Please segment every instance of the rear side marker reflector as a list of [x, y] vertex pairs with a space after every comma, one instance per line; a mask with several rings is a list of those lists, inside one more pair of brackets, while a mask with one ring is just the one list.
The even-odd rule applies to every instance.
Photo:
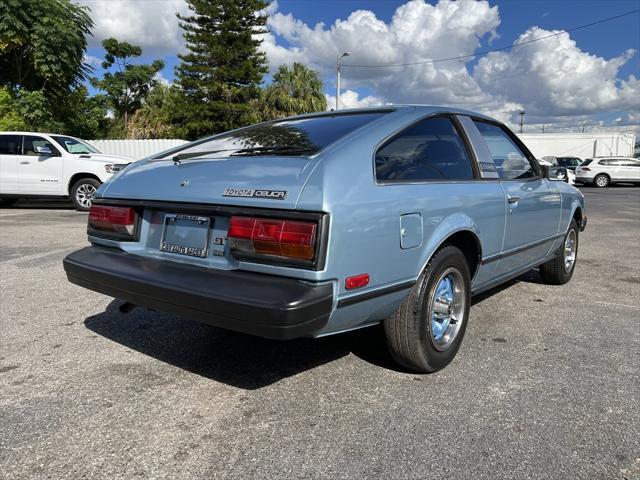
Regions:
[[137, 218], [135, 210], [129, 207], [122, 207], [98, 205], [92, 205], [89, 213], [88, 222], [89, 228], [97, 231], [113, 233], [120, 235], [132, 236], [134, 235]]
[[368, 285], [370, 279], [369, 274], [364, 273], [366, 274], [362, 274], [346, 278], [345, 282], [345, 286], [346, 290], [351, 290], [364, 287]]
[[229, 244], [232, 252], [248, 255], [272, 255], [280, 257], [293, 258], [305, 260], [313, 260], [315, 255], [316, 229], [316, 224], [312, 222], [295, 221], [237, 216], [232, 216], [228, 233]]

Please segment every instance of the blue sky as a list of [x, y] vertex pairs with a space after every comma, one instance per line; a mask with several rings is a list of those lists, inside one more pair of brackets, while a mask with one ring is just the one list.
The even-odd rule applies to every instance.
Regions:
[[[345, 89], [351, 91], [341, 97], [346, 106], [405, 101], [420, 103], [455, 103], [502, 117], [506, 121], [513, 121], [513, 112], [520, 108], [533, 112], [531, 121], [566, 128], [576, 125], [608, 126], [618, 120], [620, 125], [635, 124], [640, 108], [638, 82], [640, 75], [640, 14], [636, 14], [570, 33], [566, 38], [556, 37], [482, 60], [478, 58], [467, 62], [447, 62], [434, 69], [423, 68], [395, 69], [392, 76], [379, 69], [369, 69], [365, 72], [343, 69]], [[511, 44], [533, 27], [542, 29], [529, 32], [527, 39], [588, 23], [640, 8], [640, 1], [538, 1], [462, 2], [457, 5], [421, 0], [406, 1], [386, 0], [280, 0], [272, 6], [269, 27], [272, 34], [263, 44], [273, 71], [279, 63], [302, 61], [321, 72], [328, 96], [334, 96], [334, 69], [331, 58], [335, 51], [347, 48], [353, 53], [346, 63], [401, 63], [466, 54]], [[181, 42], [179, 28], [168, 19], [174, 11], [186, 8], [182, 0], [80, 0], [92, 8], [96, 29], [87, 54], [101, 59], [103, 52], [96, 44], [109, 34], [144, 46], [146, 52], [141, 61], [162, 58], [167, 64], [161, 75], [171, 82]], [[412, 43], [394, 40], [406, 27], [423, 33], [428, 37]], [[389, 29], [388, 35], [377, 46], [376, 29]], [[376, 48], [388, 52], [386, 58], [376, 54]], [[447, 31], [454, 22], [460, 22], [460, 28]], [[398, 97], [396, 92], [408, 89], [412, 92]], [[540, 60], [548, 57], [549, 65], [540, 66]], [[536, 98], [530, 90], [543, 89]], [[413, 77], [409, 83], [402, 84], [403, 77]], [[112, 19], [122, 17], [121, 26]], [[353, 14], [359, 10], [371, 12]]]

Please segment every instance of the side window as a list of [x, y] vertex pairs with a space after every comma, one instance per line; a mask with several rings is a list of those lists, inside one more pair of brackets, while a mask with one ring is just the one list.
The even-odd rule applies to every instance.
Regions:
[[621, 166], [632, 167], [640, 167], [640, 161], [628, 160], [624, 160], [622, 161], [621, 162]]
[[376, 179], [381, 182], [402, 182], [454, 179], [462, 180], [474, 178], [471, 162], [463, 141], [451, 119], [447, 117], [436, 117], [426, 119], [406, 129], [380, 147], [376, 153], [375, 158]]
[[0, 155], [15, 155], [19, 154], [19, 149], [21, 138], [21, 136], [17, 135], [0, 135]]
[[524, 179], [536, 177], [537, 174], [531, 163], [524, 153], [502, 127], [481, 121], [473, 120], [484, 139], [491, 154], [499, 175], [500, 179]]
[[33, 136], [24, 136], [23, 145], [23, 155], [32, 156], [39, 156], [42, 154], [38, 153], [38, 147], [45, 147], [49, 149], [53, 154], [58, 154], [58, 151], [51, 142], [41, 137]]
[[618, 166], [620, 165], [620, 161], [618, 160], [612, 159], [609, 159], [605, 160], [601, 160], [597, 163], [600, 165], [607, 166]]

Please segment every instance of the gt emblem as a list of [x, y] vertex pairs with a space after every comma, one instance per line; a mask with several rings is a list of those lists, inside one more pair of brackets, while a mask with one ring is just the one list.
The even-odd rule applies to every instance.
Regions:
[[190, 180], [186, 179], [184, 180], [180, 183], [180, 187], [184, 187], [188, 186], [190, 182], [188, 181]]

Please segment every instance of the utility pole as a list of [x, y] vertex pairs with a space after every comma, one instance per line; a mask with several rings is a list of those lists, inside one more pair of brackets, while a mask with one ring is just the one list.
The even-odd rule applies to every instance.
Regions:
[[346, 52], [337, 55], [336, 66], [336, 105], [335, 110], [339, 110], [340, 87], [340, 68], [342, 63], [342, 59], [350, 55], [350, 52]]
[[526, 111], [522, 110], [519, 112], [520, 118], [520, 133], [523, 133], [524, 118], [525, 112]]

